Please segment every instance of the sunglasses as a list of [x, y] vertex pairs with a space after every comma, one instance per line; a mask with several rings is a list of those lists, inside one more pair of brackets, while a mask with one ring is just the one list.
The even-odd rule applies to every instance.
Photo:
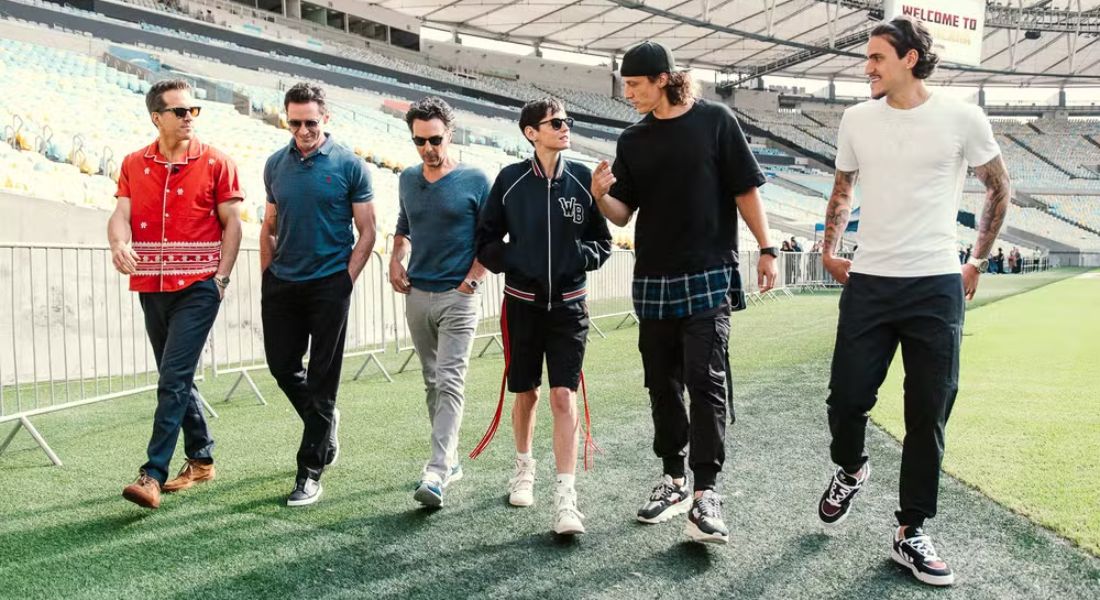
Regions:
[[201, 111], [201, 107], [197, 106], [190, 107], [178, 107], [166, 108], [157, 112], [164, 113], [171, 112], [178, 118], [183, 119], [188, 113], [193, 117], [198, 117]]
[[308, 120], [304, 120], [292, 119], [287, 121], [290, 129], [295, 130], [300, 128], [304, 126], [308, 129], [316, 129], [319, 125], [321, 121], [312, 119]]
[[540, 126], [547, 123], [551, 124], [553, 130], [560, 130], [564, 124], [568, 126], [571, 129], [574, 123], [574, 119], [570, 117], [564, 118], [553, 118], [542, 121], [536, 125]]
[[444, 137], [440, 135], [438, 135], [427, 138], [417, 136], [413, 136], [412, 140], [416, 146], [421, 147], [428, 143], [429, 143], [433, 146], [438, 146], [442, 144]]

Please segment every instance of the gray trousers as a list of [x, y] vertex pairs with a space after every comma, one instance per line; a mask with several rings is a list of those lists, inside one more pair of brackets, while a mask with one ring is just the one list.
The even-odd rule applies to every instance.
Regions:
[[425, 470], [445, 480], [451, 467], [458, 463], [457, 454], [458, 437], [463, 411], [465, 378], [478, 320], [479, 294], [470, 295], [454, 290], [442, 292], [428, 292], [412, 288], [407, 299], [406, 316], [414, 346], [420, 359], [425, 386], [427, 407], [432, 427], [430, 459]]

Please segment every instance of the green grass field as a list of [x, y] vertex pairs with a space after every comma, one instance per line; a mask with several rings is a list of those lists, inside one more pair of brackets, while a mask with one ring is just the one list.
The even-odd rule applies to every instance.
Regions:
[[[1095, 310], [1100, 297], [1100, 272], [1064, 281], [969, 311], [965, 322], [959, 395], [949, 425], [945, 470], [1015, 510], [1051, 528], [1094, 553], [1100, 554], [1100, 368], [1100, 321]], [[899, 440], [904, 434], [901, 383], [904, 375], [899, 355], [883, 388], [873, 418]]]
[[[980, 296], [1008, 298], [968, 314], [963, 393], [948, 433], [948, 468], [967, 481], [944, 477], [940, 516], [928, 525], [942, 554], [952, 561], [959, 582], [949, 590], [926, 589], [888, 559], [901, 448], [892, 436], [873, 427], [867, 446], [876, 463], [875, 477], [842, 530], [825, 533], [817, 523], [815, 504], [830, 470], [824, 401], [836, 314], [836, 294], [807, 295], [766, 303], [734, 316], [731, 346], [738, 422], [729, 430], [727, 472], [720, 481], [733, 540], [728, 547], [702, 547], [685, 542], [682, 519], [659, 526], [639, 526], [632, 515], [659, 474], [660, 463], [650, 452], [652, 428], [633, 326], [591, 342], [586, 367], [596, 437], [606, 452], [577, 482], [589, 534], [569, 543], [549, 535], [550, 477], [540, 471], [535, 508], [514, 510], [504, 501], [512, 454], [507, 424], [481, 459], [465, 462], [467, 477], [448, 491], [443, 510], [418, 510], [410, 491], [426, 456], [428, 432], [419, 371], [407, 371], [388, 384], [375, 372], [365, 381], [343, 383], [342, 462], [324, 477], [325, 497], [313, 507], [289, 510], [282, 504], [291, 487], [300, 423], [267, 374], [256, 373], [271, 406], [259, 406], [242, 390], [230, 403], [214, 402], [222, 418], [213, 421], [219, 476], [214, 483], [165, 499], [160, 511], [142, 511], [118, 496], [143, 460], [153, 405], [150, 394], [41, 417], [34, 422], [66, 463], [53, 468], [23, 432], [0, 461], [0, 598], [239, 598], [304, 597], [316, 598], [413, 597], [642, 598], [661, 596], [773, 598], [1100, 598], [1100, 560], [1023, 516], [1063, 515], [1061, 496], [1042, 492], [1018, 507], [992, 480], [1012, 481], [1008, 463], [991, 475], [983, 453], [965, 450], [971, 436], [983, 449], [1004, 432], [987, 426], [967, 429], [964, 407], [982, 397], [1021, 396], [1022, 384], [997, 371], [970, 367], [979, 338], [992, 335], [999, 318], [982, 325], [983, 314], [1037, 302], [1064, 324], [1088, 320], [1089, 287], [1078, 291], [1087, 301], [1066, 303], [1082, 279], [1024, 292], [1073, 273], [1061, 273], [985, 279]], [[462, 446], [467, 452], [480, 438], [495, 406], [502, 362], [489, 355], [471, 363]], [[1026, 453], [1021, 472], [1047, 486], [1069, 480], [1049, 444], [1038, 438]], [[1045, 415], [1051, 426], [1026, 435], [1096, 440], [1096, 423], [1066, 406], [1066, 416]], [[1011, 339], [1033, 335], [1065, 357], [1078, 356], [1064, 336], [1084, 334], [1084, 325], [1067, 334], [1053, 324], [1033, 323], [1035, 310], [1022, 307], [1027, 327]], [[535, 450], [542, 465], [550, 465], [549, 415], [543, 406]], [[1096, 481], [1096, 453], [1081, 447], [1076, 467]], [[219, 400], [234, 380], [223, 376], [202, 386], [208, 398]], [[1013, 403], [997, 412], [1008, 421], [1010, 409], [1034, 420], [1034, 410]], [[1087, 355], [1066, 372], [1088, 381]], [[1077, 519], [1095, 516], [1086, 498], [1078, 498]], [[876, 417], [888, 424], [892, 407], [886, 393]], [[1081, 530], [1043, 520], [1065, 537]], [[1028, 364], [1040, 364], [1033, 349]], [[1087, 411], [1085, 395], [1076, 405]]]

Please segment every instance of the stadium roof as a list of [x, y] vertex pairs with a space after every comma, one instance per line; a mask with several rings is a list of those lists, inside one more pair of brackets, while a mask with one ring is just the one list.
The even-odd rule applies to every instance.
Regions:
[[[417, 17], [426, 26], [552, 49], [619, 55], [640, 40], [655, 39], [672, 47], [679, 63], [728, 72], [733, 83], [766, 74], [786, 76], [863, 80], [862, 50], [868, 33], [882, 13], [882, 0], [373, 0], [375, 4]], [[981, 67], [945, 67], [934, 76], [937, 83], [967, 85], [1100, 86], [1100, 0], [1008, 0], [988, 3]]]

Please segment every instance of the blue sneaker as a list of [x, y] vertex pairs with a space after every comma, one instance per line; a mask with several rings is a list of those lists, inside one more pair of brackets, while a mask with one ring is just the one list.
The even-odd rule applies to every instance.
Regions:
[[443, 498], [443, 484], [434, 478], [427, 476], [419, 482], [414, 493], [414, 500], [426, 507], [437, 507], [441, 506]]
[[447, 487], [451, 484], [463, 478], [464, 474], [461, 464], [455, 464], [450, 470], [443, 483], [443, 488]]

